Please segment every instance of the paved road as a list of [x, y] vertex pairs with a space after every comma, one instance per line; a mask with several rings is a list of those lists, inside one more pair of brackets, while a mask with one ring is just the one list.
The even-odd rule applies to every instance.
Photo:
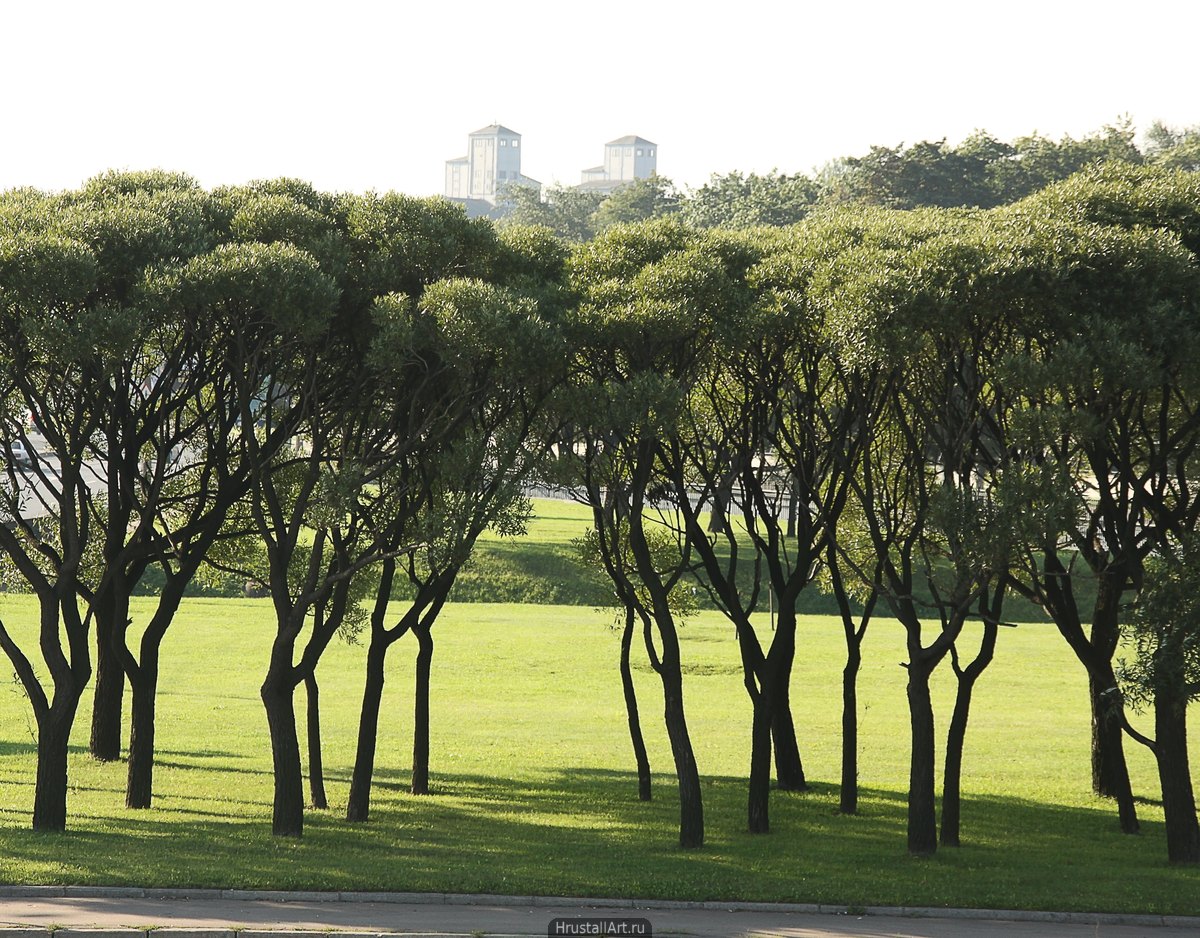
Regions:
[[[558, 918], [572, 923], [580, 920], [647, 920], [654, 934], [723, 938], [735, 936], [779, 936], [789, 938], [960, 938], [1174, 938], [1181, 935], [1200, 936], [1200, 919], [1148, 919], [1077, 916], [1075, 921], [998, 920], [975, 913], [939, 913], [948, 917], [909, 917], [893, 914], [854, 915], [775, 909], [686, 908], [589, 906], [587, 900], [481, 897], [391, 896], [382, 902], [376, 894], [342, 894], [339, 901], [321, 901], [298, 894], [290, 901], [212, 897], [198, 892], [178, 891], [169, 898], [112, 894], [117, 890], [72, 890], [87, 894], [67, 896], [17, 896], [0, 894], [0, 938], [20, 938], [54, 929], [55, 938], [85, 938], [82, 931], [154, 929], [182, 938], [184, 933], [205, 933], [206, 938], [251, 938], [251, 933], [270, 929], [273, 938], [288, 934], [335, 931], [361, 934], [400, 933], [411, 935], [548, 935], [548, 927]], [[630, 921], [626, 934], [638, 935], [637, 925]]]

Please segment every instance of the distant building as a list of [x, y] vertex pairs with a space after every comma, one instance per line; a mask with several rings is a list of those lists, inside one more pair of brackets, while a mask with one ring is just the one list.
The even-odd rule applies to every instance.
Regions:
[[608, 194], [633, 180], [647, 178], [656, 174], [656, 162], [657, 144], [637, 136], [627, 135], [605, 144], [603, 165], [583, 170], [580, 189]]
[[499, 124], [492, 124], [468, 135], [468, 155], [447, 161], [445, 165], [445, 197], [465, 205], [468, 215], [494, 215], [501, 200], [505, 186], [517, 184], [540, 189], [541, 183], [521, 174], [521, 135]]

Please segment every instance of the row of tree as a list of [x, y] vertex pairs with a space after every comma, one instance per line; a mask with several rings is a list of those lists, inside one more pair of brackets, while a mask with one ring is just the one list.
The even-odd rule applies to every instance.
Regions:
[[792, 225], [816, 210], [851, 204], [904, 209], [924, 207], [994, 207], [1018, 201], [1087, 167], [1111, 162], [1200, 171], [1200, 127], [1173, 129], [1160, 122], [1151, 125], [1140, 148], [1128, 119], [1078, 139], [1067, 136], [1055, 141], [1036, 132], [1007, 143], [979, 130], [954, 147], [941, 140], [889, 147], [873, 146], [866, 155], [834, 159], [811, 175], [773, 172], [714, 174], [707, 184], [682, 193], [664, 176], [638, 180], [607, 196], [568, 187], [550, 187], [544, 195], [533, 189], [516, 187], [509, 191], [510, 209], [504, 224], [547, 225], [561, 237], [583, 242], [617, 225], [677, 214], [687, 225], [700, 228], [740, 228]]
[[[264, 583], [277, 614], [269, 667], [261, 688], [275, 765], [274, 832], [299, 836], [305, 808], [295, 697], [306, 686], [312, 803], [322, 806], [317, 663], [339, 629], [369, 629], [364, 698], [347, 817], [367, 820], [387, 650], [409, 631], [418, 641], [413, 791], [427, 791], [432, 626], [481, 531], [520, 532], [527, 508], [519, 490], [533, 477], [561, 486], [591, 505], [595, 526], [587, 551], [608, 572], [627, 619], [621, 655], [642, 793], [650, 793], [627, 657], [638, 630], [660, 679], [680, 796], [682, 846], [704, 843], [702, 793], [686, 720], [678, 622], [683, 578], [697, 574], [735, 627], [752, 711], [748, 828], [768, 831], [771, 761], [782, 789], [806, 786], [791, 704], [797, 596], [818, 583], [838, 597], [846, 632], [841, 810], [857, 809], [856, 680], [860, 644], [874, 610], [884, 607], [905, 629], [912, 734], [908, 850], [927, 855], [938, 845], [931, 673], [948, 658], [959, 686], [946, 744], [940, 842], [959, 843], [959, 774], [973, 686], [992, 658], [1006, 593], [1016, 590], [1044, 605], [1089, 674], [1095, 788], [1117, 798], [1123, 830], [1138, 829], [1121, 740], [1130, 731], [1114, 661], [1124, 611], [1138, 596], [1140, 659], [1127, 678], [1156, 709], [1155, 737], [1138, 736], [1158, 757], [1171, 860], [1200, 860], [1200, 836], [1187, 759], [1185, 703], [1199, 692], [1193, 607], [1169, 599], [1191, 570], [1197, 501], [1188, 467], [1197, 441], [1200, 176], [1113, 164], [994, 211], [839, 209], [788, 229], [700, 230], [670, 219], [622, 227], [572, 250], [543, 230], [470, 222], [446, 203], [394, 196], [328, 196], [289, 180], [205, 193], [187, 178], [158, 173], [108, 175], [60, 196], [18, 190], [0, 197], [0, 348], [6, 472], [0, 505], [5, 577], [38, 597], [36, 630], [0, 629], [0, 640], [29, 696], [39, 732], [34, 828], [66, 826], [67, 739], [95, 661], [92, 754], [118, 758], [124, 681], [132, 689], [128, 805], [151, 804], [159, 647], [188, 584], [210, 568]], [[155, 612], [135, 648], [129, 639], [129, 593], [152, 566], [165, 577]], [[761, 636], [752, 617], [770, 597], [779, 612], [775, 632]], [[15, 439], [40, 451], [28, 473], [12, 459]], [[983, 621], [981, 646], [963, 647], [967, 619]], [[1082, 581], [1097, 581], [1095, 608], [1079, 608]], [[392, 604], [397, 577], [408, 581], [413, 600]]]

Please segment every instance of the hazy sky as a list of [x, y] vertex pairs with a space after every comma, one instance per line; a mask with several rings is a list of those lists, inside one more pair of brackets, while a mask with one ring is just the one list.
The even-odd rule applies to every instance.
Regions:
[[395, 189], [419, 195], [441, 192], [444, 160], [466, 154], [466, 134], [495, 120], [523, 134], [523, 172], [544, 182], [577, 183], [580, 169], [600, 163], [605, 141], [633, 132], [659, 144], [659, 172], [684, 185], [700, 185], [715, 171], [810, 171], [833, 157], [865, 153], [870, 145], [947, 138], [953, 143], [980, 127], [1005, 140], [1037, 130], [1049, 136], [1082, 135], [1128, 114], [1141, 132], [1156, 118], [1178, 126], [1200, 124], [1200, 86], [1195, 55], [1200, 9], [1196, 0], [1006, 0], [864, 0], [860, 2], [613, 0], [586, 5], [576, 0], [399, 0], [395, 2], [278, 0], [90, 0], [0, 0], [0, 85], [3, 89], [0, 190], [23, 184], [51, 189], [73, 187], [102, 169], [160, 167], [188, 172], [208, 186], [287, 174], [331, 190]]

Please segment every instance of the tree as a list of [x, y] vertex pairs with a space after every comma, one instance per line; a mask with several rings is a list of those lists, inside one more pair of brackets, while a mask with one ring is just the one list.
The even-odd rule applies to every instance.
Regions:
[[[88, 644], [92, 616], [80, 600], [81, 586], [96, 558], [88, 491], [94, 481], [85, 466], [90, 446], [102, 428], [103, 412], [97, 405], [108, 387], [105, 364], [114, 331], [88, 301], [99, 279], [99, 262], [88, 246], [58, 231], [58, 200], [29, 194], [4, 206], [0, 224], [0, 415], [6, 460], [5, 480], [0, 490], [0, 544], [8, 567], [6, 579], [18, 578], [32, 589], [38, 600], [37, 644], [46, 669], [47, 689], [35, 665], [4, 622], [0, 622], [0, 645], [8, 656], [30, 702], [37, 727], [37, 774], [34, 793], [33, 828], [42, 831], [63, 831], [67, 818], [67, 764], [68, 740], [82, 693], [93, 671]], [[28, 452], [35, 452], [23, 415], [29, 414], [45, 442], [27, 479], [17, 470], [9, 441], [20, 440]]]
[[[1092, 782], [1096, 792], [1116, 798], [1122, 829], [1132, 834], [1139, 828], [1122, 745], [1123, 709], [1113, 666], [1123, 605], [1141, 588], [1144, 564], [1169, 532], [1189, 530], [1195, 525], [1200, 504], [1181, 471], [1197, 444], [1198, 419], [1192, 374], [1196, 336], [1191, 309], [1195, 271], [1194, 252], [1200, 243], [1197, 177], [1144, 168], [1109, 166], [1087, 172], [1012, 209], [1021, 217], [1057, 216], [1088, 225], [1112, 225], [1056, 241], [1057, 273], [1048, 279], [1057, 301], [1046, 304], [1030, 340], [1041, 350], [1027, 358], [1030, 392], [1025, 406], [1043, 422], [1041, 458], [1070, 474], [1061, 487], [1070, 494], [1073, 522], [1026, 557], [1020, 590], [1043, 605], [1088, 673], [1092, 715]], [[1093, 609], [1079, 608], [1085, 578], [1096, 583]]]
[[567, 186], [547, 187], [544, 192], [527, 186], [508, 186], [504, 192], [504, 198], [511, 208], [502, 221], [500, 226], [540, 226], [548, 228], [557, 236], [569, 241], [583, 242], [591, 239], [596, 233], [591, 219], [604, 200], [603, 194]]
[[675, 214], [679, 209], [680, 198], [670, 180], [656, 175], [641, 179], [636, 179], [621, 186], [606, 197], [599, 205], [590, 218], [592, 231], [602, 233], [616, 225], [640, 222]]
[[680, 203], [681, 218], [689, 225], [698, 228], [746, 228], [762, 226], [786, 226], [800, 221], [812, 210], [819, 196], [816, 182], [802, 174], [786, 175], [773, 170], [766, 174], [732, 172], [724, 175], [714, 174], [706, 184], [688, 194]]
[[1159, 555], [1147, 562], [1145, 578], [1137, 603], [1122, 630], [1133, 646], [1133, 658], [1123, 661], [1118, 673], [1123, 687], [1135, 708], [1153, 706], [1155, 731], [1153, 740], [1133, 731], [1136, 738], [1148, 746], [1155, 756], [1160, 779], [1169, 860], [1173, 863], [1200, 863], [1200, 829], [1191, 777], [1186, 730], [1186, 709], [1189, 702], [1200, 697], [1200, 610], [1194, 590], [1200, 559], [1194, 537], [1188, 536], [1171, 555]]

